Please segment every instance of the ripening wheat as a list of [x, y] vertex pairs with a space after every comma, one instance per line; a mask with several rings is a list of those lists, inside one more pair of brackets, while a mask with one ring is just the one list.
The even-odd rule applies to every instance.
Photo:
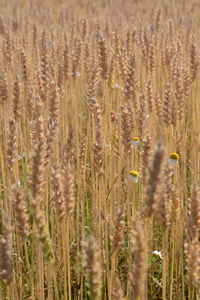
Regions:
[[84, 0], [0, 0], [0, 231], [0, 300], [145, 300], [149, 299], [176, 300], [200, 300], [200, 73], [200, 6], [198, 0], [126, 0]]

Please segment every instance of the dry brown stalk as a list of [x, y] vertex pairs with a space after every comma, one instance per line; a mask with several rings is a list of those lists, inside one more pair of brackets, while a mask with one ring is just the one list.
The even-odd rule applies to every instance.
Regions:
[[[91, 70], [90, 66], [91, 68], [90, 59], [90, 46], [88, 41], [88, 39], [85, 43], [83, 51], [84, 60], [85, 70], [87, 75], [87, 79], [90, 75], [90, 68]], [[92, 74], [92, 71], [91, 72]]]
[[140, 36], [138, 33], [138, 37], [139, 41], [138, 41], [140, 45], [144, 60], [145, 63], [147, 63], [148, 50], [147, 46], [145, 42], [145, 34], [143, 30], [140, 34]]
[[179, 220], [181, 215], [181, 198], [180, 187], [178, 188], [179, 187], [174, 187], [172, 194], [173, 194], [172, 199], [172, 218], [176, 220]]
[[171, 86], [168, 82], [168, 84], [166, 84], [164, 100], [163, 107], [163, 119], [166, 125], [169, 126], [172, 122], [172, 113], [173, 109], [172, 104], [172, 95]]
[[30, 120], [33, 120], [34, 111], [35, 105], [35, 101], [33, 100], [35, 100], [34, 96], [35, 98], [33, 87], [29, 85], [26, 90], [26, 100], [27, 110], [26, 110], [28, 118], [30, 118]]
[[46, 137], [47, 135], [46, 142], [47, 147], [46, 152], [46, 162], [47, 164], [50, 160], [52, 155], [53, 149], [53, 145], [56, 138], [56, 135], [59, 122], [59, 98], [58, 100], [59, 92], [58, 88], [56, 85], [52, 84], [51, 91], [51, 95], [49, 101], [49, 119], [48, 123], [47, 132]]
[[193, 239], [190, 242], [187, 246], [188, 250], [187, 261], [187, 265], [188, 277], [190, 285], [196, 288], [198, 294], [200, 295], [200, 244], [198, 240], [199, 239]]
[[186, 103], [187, 104], [189, 99], [189, 95], [191, 82], [191, 74], [188, 68], [186, 67], [184, 68], [183, 81], [183, 95], [184, 101], [183, 99], [184, 103]]
[[159, 29], [160, 31], [161, 21], [161, 9], [158, 9], [155, 13], [154, 20], [154, 24], [153, 28], [156, 33], [158, 33]]
[[111, 121], [113, 124], [118, 122], [119, 118], [118, 120], [118, 114], [116, 112], [112, 111], [110, 113], [110, 117]]
[[77, 71], [78, 66], [80, 62], [81, 57], [82, 43], [80, 39], [76, 39], [75, 46], [75, 52], [73, 56], [72, 63], [72, 74], [74, 78], [80, 74]]
[[[145, 27], [143, 31], [142, 29], [141, 35], [142, 33], [141, 40], [141, 47], [144, 48], [144, 52], [145, 56], [144, 56], [147, 70], [148, 70], [149, 62], [149, 56], [150, 40], [150, 34], [151, 34]], [[151, 44], [152, 46], [152, 43]]]
[[46, 148], [45, 142], [41, 140], [41, 141], [38, 142], [34, 148], [34, 152], [32, 162], [32, 190], [34, 198], [36, 198], [42, 193], [44, 185], [45, 160]]
[[43, 104], [41, 100], [41, 97], [37, 96], [36, 98], [35, 96], [35, 105], [33, 113], [32, 130], [31, 134], [32, 138], [32, 144], [33, 146], [36, 145], [39, 140], [43, 139], [44, 135], [44, 125], [43, 108]]
[[150, 80], [148, 80], [146, 86], [146, 96], [148, 108], [149, 113], [152, 113], [154, 107], [153, 96], [153, 88], [152, 81]]
[[16, 79], [14, 82], [13, 91], [13, 97], [14, 95], [13, 102], [13, 112], [14, 118], [17, 122], [22, 116], [22, 105], [21, 92], [21, 88], [19, 80], [19, 76], [17, 74]]
[[126, 43], [127, 55], [130, 55], [131, 49], [131, 34], [130, 30], [127, 30], [126, 35]]
[[124, 85], [124, 92], [125, 98], [128, 104], [130, 110], [131, 109], [135, 114], [137, 111], [137, 101], [136, 97], [138, 88], [138, 84], [136, 74], [136, 62], [134, 54], [129, 57], [128, 63], [126, 77]]
[[110, 64], [108, 74], [108, 78], [107, 82], [108, 80], [108, 85], [109, 87], [113, 87], [114, 85], [114, 74], [115, 64], [115, 60], [114, 56], [112, 56], [110, 62]]
[[7, 167], [9, 171], [11, 171], [13, 167], [14, 161], [16, 160], [17, 150], [17, 130], [16, 123], [14, 119], [11, 119], [9, 122], [9, 133], [7, 145]]
[[173, 20], [170, 19], [168, 22], [167, 26], [168, 28], [168, 33], [170, 41], [170, 44], [173, 40], [173, 36], [176, 35], [174, 33], [175, 27], [174, 29], [174, 24]]
[[45, 181], [46, 146], [44, 135], [44, 130], [41, 130], [38, 135], [35, 146], [33, 151], [32, 162], [31, 161], [32, 166], [30, 178], [30, 184], [32, 193], [31, 204], [31, 213], [34, 221], [36, 225], [37, 233], [39, 239], [43, 246], [44, 255], [47, 260], [51, 260], [53, 257], [53, 253], [52, 246], [49, 234], [48, 229], [42, 208], [42, 197], [44, 193]]
[[37, 64], [37, 66], [34, 76], [35, 74], [34, 78], [35, 76], [35, 84], [37, 88], [38, 93], [37, 93], [41, 98], [43, 101], [43, 103], [45, 99], [44, 92], [45, 94], [44, 88], [42, 82], [42, 73], [41, 73], [39, 68]]
[[73, 213], [73, 209], [75, 204], [74, 193], [74, 176], [72, 168], [71, 168], [70, 165], [63, 167], [62, 172], [62, 176], [63, 194], [63, 199], [66, 211], [66, 214], [69, 216]]
[[161, 118], [163, 113], [162, 110], [162, 104], [160, 96], [158, 92], [157, 92], [155, 96], [155, 103], [156, 113], [159, 118]]
[[197, 184], [193, 184], [192, 189], [191, 196], [189, 200], [190, 208], [188, 219], [187, 230], [187, 237], [189, 240], [193, 240], [194, 238], [198, 237], [200, 230], [200, 190]]
[[93, 66], [91, 69], [90, 74], [88, 81], [88, 88], [87, 95], [87, 99], [95, 99], [97, 86], [98, 82], [98, 76], [99, 70], [97, 66]]
[[2, 16], [0, 16], [0, 31], [1, 35], [5, 35], [6, 31], [5, 24], [4, 20]]
[[103, 174], [103, 163], [104, 159], [103, 148], [102, 136], [101, 132], [102, 122], [102, 112], [98, 103], [94, 98], [89, 98], [87, 102], [88, 106], [93, 116], [95, 127], [95, 141], [93, 145], [94, 157], [94, 162], [97, 172], [98, 176], [102, 176]]
[[33, 23], [32, 32], [32, 39], [33, 47], [34, 49], [37, 43], [38, 37], [38, 29], [36, 25], [34, 24]]
[[113, 49], [115, 54], [117, 55], [119, 53], [121, 44], [121, 38], [118, 31], [116, 30], [113, 34]]
[[130, 121], [131, 122], [130, 124], [133, 129], [135, 126], [135, 117], [138, 111], [137, 95], [137, 91], [138, 87], [136, 75], [136, 69], [135, 56], [133, 55], [129, 57], [129, 59], [126, 74], [125, 82], [124, 85], [124, 89], [125, 99], [127, 103], [127, 107], [129, 111]]
[[9, 64], [8, 65], [12, 63], [13, 57], [12, 47], [11, 32], [9, 31], [7, 31], [5, 36], [4, 45], [3, 53], [5, 62], [5, 64]]
[[128, 154], [130, 154], [131, 150], [132, 135], [131, 124], [129, 111], [123, 106], [120, 107], [121, 113], [121, 130], [122, 142], [124, 146], [124, 150], [125, 156]]
[[143, 186], [147, 186], [146, 185], [148, 178], [149, 170], [151, 163], [151, 162], [152, 144], [151, 139], [149, 135], [148, 135], [143, 139], [142, 143], [141, 158], [141, 164], [140, 173], [142, 178]]
[[158, 143], [155, 150], [152, 161], [152, 164], [149, 175], [148, 183], [144, 198], [145, 205], [145, 214], [149, 216], [151, 216], [153, 212], [157, 211], [158, 203], [158, 197], [160, 184], [161, 180], [160, 175], [161, 177], [162, 166], [164, 158], [164, 149], [160, 142]]
[[123, 300], [123, 292], [119, 278], [115, 278], [113, 283], [112, 294], [112, 300]]
[[183, 84], [183, 71], [181, 67], [178, 63], [175, 63], [174, 66], [175, 70], [174, 73], [175, 71], [174, 77], [175, 75], [175, 94], [177, 105], [177, 115], [179, 120], [183, 119], [184, 115], [184, 110], [185, 102], [184, 102], [185, 100], [183, 92], [184, 89]]
[[191, 78], [191, 79], [193, 82], [196, 78], [198, 73], [199, 67], [199, 57], [197, 49], [198, 49], [196, 44], [193, 40], [191, 45], [190, 62]]
[[156, 39], [154, 34], [152, 34], [150, 43], [148, 51], [148, 73], [149, 71], [151, 75], [154, 76], [154, 74], [156, 63], [156, 54], [157, 50], [156, 43]]
[[123, 232], [125, 224], [124, 217], [125, 217], [124, 210], [123, 206], [120, 206], [117, 213], [114, 224], [114, 232], [112, 236], [112, 253], [117, 250], [119, 246], [121, 246], [123, 239]]
[[170, 44], [168, 40], [166, 41], [165, 56], [165, 60], [166, 64], [168, 67], [169, 68], [172, 58], [172, 46], [171, 48]]
[[44, 255], [45, 259], [49, 261], [50, 260], [52, 260], [54, 256], [53, 252], [52, 245], [49, 233], [47, 224], [44, 216], [44, 212], [42, 211], [38, 202], [34, 199], [32, 199], [31, 204], [31, 211], [32, 217], [36, 226], [37, 234], [37, 236], [43, 247]]
[[124, 51], [123, 50], [125, 49], [120, 49], [118, 54], [117, 55], [117, 60], [119, 67], [119, 72], [120, 76], [123, 81], [124, 82], [126, 78], [126, 59], [124, 55]]
[[69, 129], [67, 142], [64, 147], [63, 160], [63, 164], [64, 168], [69, 166], [72, 167], [73, 167], [74, 163], [75, 148], [74, 141], [74, 135], [72, 126], [70, 124]]
[[86, 277], [86, 282], [90, 299], [100, 300], [101, 298], [101, 270], [100, 259], [99, 248], [97, 243], [94, 237], [89, 237], [83, 244], [83, 265]]
[[174, 127], [176, 126], [178, 116], [176, 115], [178, 115], [178, 111], [177, 104], [176, 100], [173, 100], [172, 103], [172, 113], [171, 120]]
[[56, 84], [52, 83], [51, 88], [51, 93], [49, 101], [49, 115], [50, 119], [51, 119], [57, 124], [58, 124], [59, 118], [59, 99], [58, 101], [59, 94], [59, 90]]
[[81, 25], [81, 34], [82, 40], [85, 40], [87, 38], [88, 28], [88, 22], [86, 18], [84, 18], [81, 23], [82, 27]]
[[64, 82], [64, 77], [62, 65], [60, 64], [58, 67], [58, 76], [57, 83], [58, 87], [62, 90]]
[[172, 177], [173, 173], [171, 168], [167, 163], [164, 168], [161, 180], [162, 185], [161, 190], [162, 191], [160, 196], [156, 210], [156, 214], [161, 223], [162, 227], [166, 230], [169, 226], [171, 221], [172, 205], [172, 190], [173, 192]]
[[0, 242], [0, 279], [4, 281], [8, 284], [11, 282], [13, 275], [13, 266], [12, 247], [12, 233], [9, 219], [6, 217], [4, 217], [4, 220], [2, 228], [2, 234]]
[[[46, 33], [47, 32], [43, 31], [41, 39], [41, 58], [40, 62], [41, 74], [42, 85], [43, 91], [43, 98], [47, 96], [46, 95], [48, 88], [50, 80], [49, 60], [49, 56], [48, 54], [49, 52]], [[45, 100], [44, 98], [43, 100]]]
[[40, 138], [36, 141], [36, 143], [34, 146], [32, 160], [32, 168], [31, 172], [30, 183], [32, 191], [32, 196], [34, 200], [35, 201], [39, 201], [44, 191], [45, 175], [45, 171], [46, 145], [44, 135], [42, 132], [38, 134], [40, 134]]
[[5, 72], [4, 76], [1, 76], [0, 79], [0, 95], [1, 103], [6, 103], [8, 100], [8, 89], [7, 76]]
[[99, 65], [101, 72], [101, 77], [106, 80], [108, 76], [108, 49], [107, 49], [104, 37], [99, 32], [98, 36], [98, 40], [97, 41], [98, 45], [99, 57]]
[[146, 100], [144, 95], [142, 94], [140, 97], [140, 106], [138, 122], [138, 133], [141, 140], [143, 140], [144, 136], [145, 136], [146, 124], [147, 115], [146, 110]]
[[25, 51], [23, 48], [20, 48], [19, 52], [21, 67], [22, 71], [22, 75], [25, 82], [27, 83], [29, 79], [29, 72], [27, 58]]
[[52, 178], [51, 182], [52, 184], [53, 198], [58, 216], [60, 220], [62, 220], [65, 214], [65, 208], [64, 197], [64, 193], [63, 184], [61, 167], [59, 166], [57, 166], [52, 169]]
[[103, 167], [104, 159], [103, 150], [103, 146], [101, 134], [100, 129], [96, 129], [96, 132], [95, 141], [93, 145], [94, 157], [94, 162], [98, 176], [102, 176], [104, 172]]
[[132, 250], [131, 248], [132, 256], [132, 264], [130, 272], [131, 292], [131, 298], [129, 299], [137, 299], [138, 295], [141, 299], [143, 299], [145, 290], [145, 286], [147, 267], [147, 249], [146, 240], [142, 226], [142, 224], [141, 220], [136, 218], [133, 223], [132, 226], [131, 232], [131, 236]]
[[29, 220], [27, 205], [25, 197], [24, 189], [23, 188], [20, 184], [21, 183], [18, 183], [12, 186], [12, 200], [15, 216], [16, 221], [15, 221], [17, 229], [17, 230], [22, 238], [24, 239], [28, 237], [29, 233], [29, 229], [28, 218]]
[[102, 126], [102, 112], [99, 104], [95, 98], [89, 98], [87, 102], [88, 106], [88, 109], [89, 107], [91, 113], [92, 113], [94, 120], [95, 126], [97, 130], [101, 128]]
[[79, 153], [80, 169], [82, 175], [83, 175], [85, 171], [85, 156], [86, 152], [85, 154], [86, 148], [86, 138], [83, 134], [83, 136], [81, 136], [79, 146]]

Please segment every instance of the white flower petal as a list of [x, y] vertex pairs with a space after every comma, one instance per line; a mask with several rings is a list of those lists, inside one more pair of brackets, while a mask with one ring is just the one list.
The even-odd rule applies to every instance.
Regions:
[[135, 141], [132, 141], [132, 146], [136, 147], [141, 143], [137, 140], [133, 140]]
[[162, 253], [159, 251], [156, 250], [152, 252], [153, 254], [159, 256], [162, 260]]
[[178, 160], [177, 160], [170, 158], [168, 160], [170, 166], [174, 166], [178, 164]]
[[129, 173], [128, 178], [135, 183], [139, 182], [138, 181], [138, 177], [134, 176], [130, 174]]

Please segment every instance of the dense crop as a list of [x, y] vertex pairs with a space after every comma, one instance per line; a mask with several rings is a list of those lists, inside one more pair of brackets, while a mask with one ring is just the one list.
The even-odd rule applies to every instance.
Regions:
[[0, 225], [0, 299], [17, 300], [29, 299], [38, 300], [145, 300], [149, 299], [196, 300], [200, 297], [200, 229], [200, 85], [199, 69], [200, 59], [200, 5], [198, 0], [151, 0], [95, 0], [29, 0], [1, 0], [0, 6]]

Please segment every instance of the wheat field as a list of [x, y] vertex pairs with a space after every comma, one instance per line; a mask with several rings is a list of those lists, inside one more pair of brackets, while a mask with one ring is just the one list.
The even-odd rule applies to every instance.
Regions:
[[200, 4], [199, 0], [42, 0], [0, 0], [0, 258], [0, 299], [4, 300], [166, 300], [200, 300], [200, 71]]

